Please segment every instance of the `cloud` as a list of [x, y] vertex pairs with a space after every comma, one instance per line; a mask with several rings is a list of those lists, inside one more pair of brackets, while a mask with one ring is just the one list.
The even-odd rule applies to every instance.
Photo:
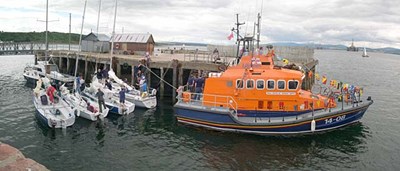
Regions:
[[[240, 21], [247, 23], [241, 27], [241, 33], [252, 34], [257, 13], [262, 11], [262, 43], [279, 42], [349, 44], [352, 38], [358, 43], [363, 43], [373, 47], [391, 46], [400, 48], [400, 7], [400, 0], [343, 0], [329, 1], [307, 0], [301, 1], [291, 0], [178, 0], [118, 0], [116, 32], [135, 33], [149, 32], [153, 34], [156, 41], [181, 41], [226, 44], [231, 44], [235, 42], [225, 39], [236, 21], [235, 13], [239, 13]], [[45, 0], [14, 0], [3, 2], [0, 8], [0, 30], [7, 31], [41, 31], [45, 30], [45, 24], [36, 20], [45, 20]], [[72, 31], [76, 33], [80, 32], [81, 19], [83, 11], [84, 0], [60, 0], [49, 2], [49, 20], [59, 20], [49, 23], [49, 29], [53, 31], [68, 32], [69, 18], [69, 13], [72, 13]], [[100, 33], [110, 34], [113, 26], [114, 0], [102, 0], [102, 4], [99, 28]], [[84, 33], [96, 32], [99, 1], [89, 0], [85, 18]]]

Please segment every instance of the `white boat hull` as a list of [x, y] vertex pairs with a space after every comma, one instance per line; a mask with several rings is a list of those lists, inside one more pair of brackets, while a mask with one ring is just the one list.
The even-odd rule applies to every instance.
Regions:
[[[96, 121], [98, 118], [103, 119], [106, 117], [107, 117], [109, 110], [108, 108], [103, 109], [102, 112], [100, 112], [99, 107], [97, 103], [87, 98], [85, 100], [77, 94], [67, 94], [63, 95], [63, 98], [77, 109], [80, 111], [80, 117], [93, 121]], [[90, 105], [94, 107], [95, 111], [96, 112], [89, 111], [87, 108], [88, 106], [86, 101], [89, 101]]]
[[41, 104], [41, 100], [39, 99], [40, 95], [37, 98], [34, 93], [33, 98], [33, 102], [36, 109], [36, 115], [40, 122], [41, 122], [51, 128], [65, 128], [71, 126], [75, 123], [75, 114], [79, 113], [78, 112], [77, 109], [71, 109], [73, 108], [67, 104], [69, 103], [67, 103], [61, 99], [57, 104], [51, 104], [45, 105]]
[[[119, 99], [113, 96], [111, 97], [105, 98], [105, 105], [109, 108], [109, 112], [121, 115], [127, 115], [133, 112], [135, 108], [135, 104], [131, 103], [128, 101], [125, 102], [125, 105], [123, 105], [119, 103]], [[97, 103], [98, 103], [97, 99], [95, 96], [94, 92], [90, 92], [89, 90], [85, 89], [82, 93], [84, 95]]]

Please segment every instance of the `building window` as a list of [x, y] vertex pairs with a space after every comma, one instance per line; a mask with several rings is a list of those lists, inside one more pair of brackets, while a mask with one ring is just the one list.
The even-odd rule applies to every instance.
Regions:
[[256, 85], [257, 87], [255, 88], [260, 89], [264, 89], [264, 82], [265, 84], [264, 80], [257, 80]]
[[291, 81], [288, 81], [288, 89], [291, 90], [296, 90], [298, 86], [299, 82], [295, 80]]
[[244, 87], [243, 83], [244, 85], [243, 80], [238, 79], [236, 82], [236, 88], [242, 89]]
[[278, 86], [279, 91], [280, 90], [284, 90], [285, 88], [285, 81], [284, 80], [280, 80], [277, 82]]
[[247, 89], [253, 89], [254, 87], [254, 80], [247, 80], [246, 85]]
[[275, 87], [275, 81], [273, 80], [268, 80], [267, 83], [267, 87], [269, 90], [273, 90]]

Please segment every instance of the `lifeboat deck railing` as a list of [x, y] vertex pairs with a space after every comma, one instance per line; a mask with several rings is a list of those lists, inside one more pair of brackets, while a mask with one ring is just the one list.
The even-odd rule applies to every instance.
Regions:
[[[230, 96], [217, 95], [213, 94], [193, 93], [188, 92], [184, 92], [183, 94], [187, 93], [189, 94], [188, 96], [182, 95], [177, 95], [178, 103], [185, 103], [186, 105], [207, 108], [211, 108], [214, 110], [224, 110], [231, 111], [232, 116], [237, 117], [237, 111], [238, 105], [234, 98]], [[204, 100], [207, 99], [209, 100]]]

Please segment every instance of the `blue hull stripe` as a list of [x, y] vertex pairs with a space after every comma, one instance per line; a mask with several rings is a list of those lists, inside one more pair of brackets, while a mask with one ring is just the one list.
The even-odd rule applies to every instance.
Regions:
[[[280, 125], [245, 125], [237, 123], [229, 114], [217, 114], [209, 112], [203, 111], [197, 111], [188, 109], [180, 108], [175, 108], [178, 120], [178, 121], [199, 126], [220, 128], [227, 129], [231, 129], [247, 131], [268, 132], [284, 133], [289, 132], [306, 132], [311, 130], [311, 121], [312, 119], [300, 121], [296, 123], [283, 123]], [[321, 118], [316, 118], [316, 130], [321, 129], [329, 129], [338, 127], [352, 123], [357, 121], [361, 119], [368, 107], [367, 106], [353, 110]]]

